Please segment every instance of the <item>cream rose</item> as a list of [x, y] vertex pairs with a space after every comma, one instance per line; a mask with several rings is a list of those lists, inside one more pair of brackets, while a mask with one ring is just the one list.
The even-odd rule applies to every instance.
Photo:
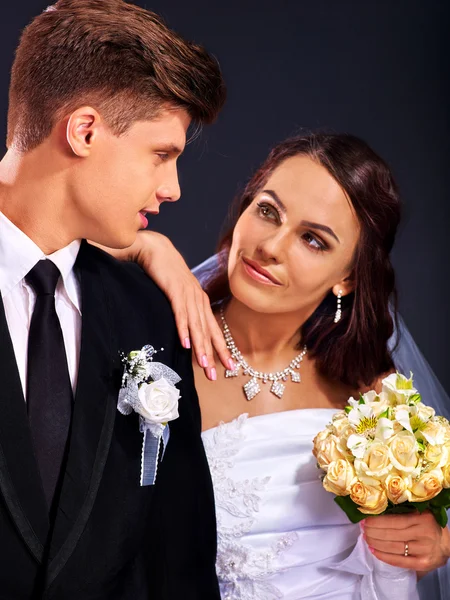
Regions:
[[425, 422], [429, 420], [431, 418], [435, 416], [435, 410], [431, 407], [426, 405], [421, 402], [419, 402], [416, 407], [416, 413], [419, 418], [423, 421]]
[[320, 450], [324, 441], [328, 438], [327, 437], [331, 435], [331, 429], [327, 427], [327, 428], [321, 431], [317, 434], [313, 440], [313, 455], [316, 456]]
[[387, 476], [385, 481], [385, 485], [387, 493], [388, 499], [395, 504], [398, 504], [407, 501], [409, 501], [411, 496], [408, 488], [411, 484], [411, 476], [403, 477], [398, 473], [392, 473]]
[[163, 424], [178, 418], [179, 417], [178, 408], [178, 401], [180, 397], [180, 392], [177, 388], [164, 378], [158, 380], [141, 386], [138, 391], [139, 403], [134, 409], [145, 419], [153, 423]]
[[340, 496], [345, 496], [349, 494], [351, 485], [353, 484], [356, 478], [353, 466], [347, 461], [343, 459], [339, 459], [331, 463], [328, 467], [327, 474], [323, 480], [323, 484], [326, 490]]
[[342, 432], [345, 428], [349, 426], [348, 419], [346, 414], [344, 411], [340, 411], [333, 417], [332, 421], [332, 425], [334, 428], [336, 436], [340, 436]]
[[446, 446], [435, 446], [428, 444], [425, 449], [423, 456], [424, 460], [433, 465], [433, 468], [441, 468], [447, 463], [448, 459], [448, 450]]
[[446, 488], [450, 488], [450, 463], [443, 468], [443, 487]]
[[450, 424], [448, 420], [442, 417], [441, 417], [440, 421], [444, 429], [444, 443], [450, 443]]
[[421, 434], [427, 441], [429, 443], [433, 445], [441, 445], [445, 443], [445, 436], [446, 432], [444, 426], [437, 420], [430, 420], [422, 430], [421, 428]]
[[341, 432], [339, 436], [338, 448], [344, 456], [349, 458], [353, 456], [351, 452], [348, 447], [348, 440], [351, 435], [353, 435], [355, 430], [353, 426], [348, 424]]
[[382, 513], [387, 507], [388, 501], [387, 496], [380, 482], [371, 478], [361, 478], [350, 487], [350, 496], [353, 501], [354, 502], [359, 505], [359, 510], [365, 514], [372, 514], [374, 515]]
[[339, 448], [339, 440], [335, 435], [330, 435], [324, 439], [318, 447], [318, 450], [316, 456], [317, 461], [321, 469], [327, 470], [328, 466], [333, 462], [340, 459], [345, 458]]
[[395, 468], [400, 471], [407, 473], [411, 473], [418, 467], [418, 461], [417, 442], [414, 434], [407, 431], [401, 431], [388, 441], [390, 459]]
[[411, 501], [416, 502], [421, 502], [429, 500], [435, 497], [443, 488], [444, 477], [441, 469], [435, 469], [426, 473], [425, 473], [417, 480], [413, 480], [413, 483], [411, 487]]
[[357, 472], [370, 477], [374, 477], [378, 479], [383, 478], [392, 470], [392, 464], [390, 458], [389, 447], [383, 443], [375, 441], [368, 446], [362, 460], [355, 460], [355, 467]]

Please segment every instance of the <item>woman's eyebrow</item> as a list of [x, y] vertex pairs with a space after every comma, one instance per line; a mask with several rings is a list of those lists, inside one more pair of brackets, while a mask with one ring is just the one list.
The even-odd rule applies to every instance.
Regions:
[[[333, 230], [329, 227], [323, 224], [302, 220], [300, 224], [301, 226], [322, 231], [326, 233], [335, 239], [339, 244], [340, 242], [338, 237]], [[285, 206], [279, 197], [277, 193], [273, 190], [265, 189], [261, 192], [270, 195], [277, 205], [282, 212], [286, 214], [287, 210]]]

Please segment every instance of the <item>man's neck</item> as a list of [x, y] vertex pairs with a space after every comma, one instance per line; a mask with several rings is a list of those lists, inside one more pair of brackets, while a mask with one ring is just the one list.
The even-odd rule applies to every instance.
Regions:
[[13, 150], [8, 150], [0, 165], [0, 211], [17, 227], [26, 235], [47, 255], [52, 253], [70, 244], [76, 237], [71, 231], [72, 220], [70, 210], [65, 201], [64, 183], [62, 174], [41, 168], [42, 158], [36, 159], [32, 152], [23, 155]]

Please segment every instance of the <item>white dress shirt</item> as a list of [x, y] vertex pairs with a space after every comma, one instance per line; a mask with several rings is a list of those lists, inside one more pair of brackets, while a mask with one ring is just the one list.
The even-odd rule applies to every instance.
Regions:
[[81, 330], [81, 295], [79, 283], [73, 268], [80, 248], [80, 241], [78, 240], [48, 256], [24, 233], [0, 212], [0, 289], [7, 322], [14, 350], [23, 391], [26, 399], [27, 358], [28, 338], [31, 319], [36, 299], [36, 295], [32, 287], [27, 284], [24, 278], [40, 259], [49, 259], [57, 266], [61, 273], [55, 292], [55, 304], [63, 335], [70, 378], [75, 393], [78, 370]]

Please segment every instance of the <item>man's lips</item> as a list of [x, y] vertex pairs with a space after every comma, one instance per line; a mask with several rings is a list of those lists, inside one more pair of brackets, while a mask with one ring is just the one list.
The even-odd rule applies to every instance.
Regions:
[[159, 206], [157, 209], [152, 208], [152, 209], [143, 208], [139, 213], [143, 227], [144, 228], [148, 227], [148, 222], [147, 215], [155, 215], [159, 214]]
[[145, 229], [148, 225], [148, 221], [146, 217], [147, 211], [142, 210], [139, 213], [143, 228]]
[[281, 282], [277, 279], [268, 271], [262, 267], [257, 263], [247, 258], [242, 258], [242, 262], [245, 270], [254, 280], [270, 285], [282, 286]]

